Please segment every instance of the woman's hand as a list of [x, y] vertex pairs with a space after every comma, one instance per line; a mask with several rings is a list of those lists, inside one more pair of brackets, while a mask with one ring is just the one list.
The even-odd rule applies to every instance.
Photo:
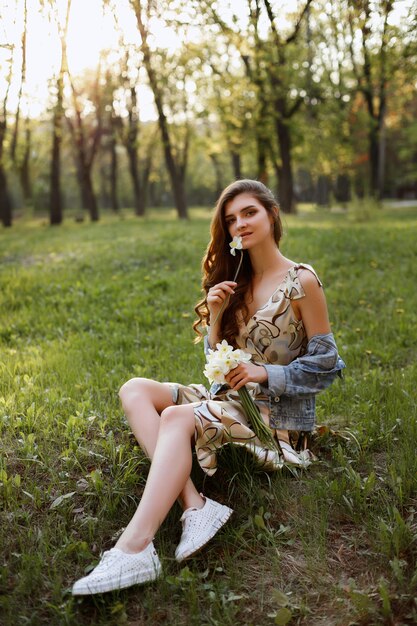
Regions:
[[268, 376], [266, 369], [262, 366], [259, 366], [249, 362], [247, 363], [241, 363], [227, 374], [225, 378], [227, 382], [233, 390], [237, 391], [247, 383], [251, 382], [262, 383], [267, 382]]
[[217, 284], [210, 288], [207, 294], [207, 305], [210, 315], [210, 324], [213, 324], [213, 321], [216, 320], [216, 326], [219, 320], [216, 319], [226, 299], [235, 293], [234, 290], [238, 283], [231, 281], [224, 281]]

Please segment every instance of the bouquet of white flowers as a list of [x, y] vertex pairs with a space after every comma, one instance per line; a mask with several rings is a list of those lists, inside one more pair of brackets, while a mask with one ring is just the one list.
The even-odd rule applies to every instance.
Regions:
[[[240, 364], [251, 361], [251, 355], [240, 349], [235, 349], [224, 340], [216, 345], [217, 350], [213, 350], [209, 349], [204, 373], [210, 383], [214, 382], [227, 384], [225, 377], [229, 372]], [[251, 427], [261, 442], [267, 447], [280, 450], [277, 441], [273, 438], [272, 433], [265, 423], [257, 407], [245, 386], [238, 390], [238, 394], [245, 412], [250, 422]]]

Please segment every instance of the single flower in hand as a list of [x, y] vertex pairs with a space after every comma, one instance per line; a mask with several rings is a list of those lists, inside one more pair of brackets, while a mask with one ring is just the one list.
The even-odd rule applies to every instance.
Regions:
[[231, 248], [230, 252], [234, 257], [236, 254], [236, 250], [242, 250], [243, 248], [242, 241], [242, 237], [238, 236], [234, 236], [232, 241], [229, 244], [230, 248]]

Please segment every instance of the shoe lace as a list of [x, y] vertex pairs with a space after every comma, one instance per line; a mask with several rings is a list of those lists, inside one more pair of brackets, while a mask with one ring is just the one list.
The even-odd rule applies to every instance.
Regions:
[[116, 554], [109, 550], [104, 552], [103, 553], [99, 563], [96, 568], [104, 569], [111, 565], [117, 558]]

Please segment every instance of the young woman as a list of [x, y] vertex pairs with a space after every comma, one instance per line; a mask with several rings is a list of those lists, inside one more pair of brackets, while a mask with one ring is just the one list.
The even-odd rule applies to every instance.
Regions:
[[[279, 453], [262, 446], [252, 430], [239, 400], [238, 390], [245, 384], [271, 431], [279, 441], [284, 459], [287, 463], [306, 464], [308, 452], [298, 453], [292, 446], [294, 436], [313, 430], [315, 422], [315, 395], [330, 384], [343, 367], [330, 328], [325, 298], [319, 278], [309, 265], [293, 262], [282, 254], [279, 248], [282, 231], [278, 205], [271, 191], [261, 183], [253, 180], [240, 180], [229, 185], [220, 196], [211, 225], [211, 238], [203, 265], [203, 282], [204, 298], [196, 307], [198, 319], [194, 326], [198, 336], [202, 338], [201, 327], [207, 330], [205, 338], [206, 350], [224, 339], [252, 355], [251, 362], [241, 363], [226, 376], [227, 385], [213, 385], [209, 392], [203, 385], [182, 385], [135, 378], [123, 385], [120, 392], [122, 404], [132, 430], [143, 450], [152, 459], [149, 475], [139, 506], [112, 550], [105, 552], [94, 571], [74, 584], [73, 595], [101, 593], [156, 579], [161, 573], [161, 565], [153, 544], [155, 534], [177, 499], [184, 510], [182, 517], [183, 531], [175, 556], [178, 561], [185, 560], [207, 543], [230, 517], [232, 509], [198, 493], [190, 478], [193, 446], [203, 470], [211, 476], [216, 470], [216, 452], [224, 444], [233, 443], [247, 446], [266, 470], [280, 467]], [[235, 236], [241, 238], [244, 258], [235, 283], [231, 280], [238, 266], [239, 254], [231, 256], [229, 244]]]

